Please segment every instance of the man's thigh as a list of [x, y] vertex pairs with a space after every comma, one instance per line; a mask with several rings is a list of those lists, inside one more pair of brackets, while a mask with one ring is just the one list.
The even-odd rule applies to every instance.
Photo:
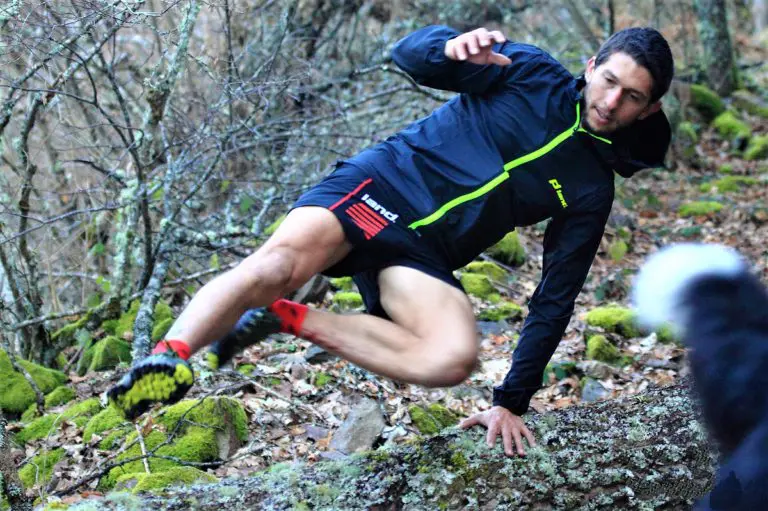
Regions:
[[470, 301], [463, 291], [441, 279], [416, 269], [404, 266], [392, 266], [384, 269], [379, 273], [380, 298], [383, 309], [392, 320], [425, 341], [446, 349], [477, 350], [477, 335], [474, 315]]

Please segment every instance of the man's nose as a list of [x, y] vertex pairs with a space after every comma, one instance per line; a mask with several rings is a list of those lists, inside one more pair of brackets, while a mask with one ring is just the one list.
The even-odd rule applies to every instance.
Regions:
[[606, 97], [606, 106], [611, 110], [617, 109], [620, 103], [621, 99], [622, 92], [620, 88], [615, 88], [608, 91]]

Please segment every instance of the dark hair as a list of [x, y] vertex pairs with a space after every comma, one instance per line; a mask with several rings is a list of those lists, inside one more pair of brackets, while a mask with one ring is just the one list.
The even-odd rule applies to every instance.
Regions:
[[651, 103], [657, 101], [668, 91], [674, 72], [673, 57], [669, 45], [663, 36], [656, 29], [635, 27], [622, 30], [615, 33], [601, 45], [596, 56], [595, 66], [599, 66], [610, 58], [615, 52], [623, 52], [630, 56], [640, 65], [648, 70], [653, 80], [653, 85], [651, 93]]

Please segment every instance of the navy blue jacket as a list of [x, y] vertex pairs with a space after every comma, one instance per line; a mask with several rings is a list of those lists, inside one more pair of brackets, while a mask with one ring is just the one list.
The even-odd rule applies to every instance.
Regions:
[[562, 336], [601, 239], [614, 197], [614, 170], [627, 177], [640, 168], [662, 166], [669, 139], [669, 125], [661, 112], [610, 138], [596, 136], [581, 127], [583, 83], [546, 52], [534, 46], [510, 42], [494, 45], [494, 50], [511, 58], [510, 66], [480, 65], [449, 60], [444, 54], [445, 42], [460, 33], [448, 27], [434, 26], [418, 30], [397, 43], [392, 52], [393, 61], [421, 85], [460, 93], [424, 118], [348, 161], [369, 171], [380, 184], [384, 182], [398, 199], [398, 211], [415, 231], [441, 250], [454, 270], [464, 266], [514, 228], [552, 219], [544, 235], [543, 277], [533, 296], [511, 368], [502, 385], [494, 389], [494, 402], [518, 414], [526, 412], [531, 396], [540, 388], [544, 370]]

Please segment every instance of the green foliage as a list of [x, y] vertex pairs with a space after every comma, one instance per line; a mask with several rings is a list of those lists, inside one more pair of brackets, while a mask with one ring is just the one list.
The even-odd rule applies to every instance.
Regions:
[[42, 453], [34, 457], [23, 467], [19, 471], [18, 475], [25, 488], [30, 488], [36, 485], [43, 486], [50, 480], [53, 471], [53, 467], [65, 456], [66, 452], [63, 448], [58, 448], [48, 452]]
[[[22, 374], [15, 371], [6, 352], [0, 348], [0, 408], [7, 412], [20, 414], [26, 410], [31, 404], [36, 402], [36, 396], [32, 388]], [[66, 375], [62, 372], [44, 367], [21, 359], [17, 359], [19, 364], [27, 371], [43, 394], [47, 394], [67, 381]]]
[[474, 261], [464, 267], [463, 271], [471, 273], [486, 275], [493, 280], [498, 281], [504, 281], [508, 274], [498, 265], [489, 261]]
[[626, 337], [636, 337], [640, 335], [639, 329], [636, 326], [634, 314], [630, 309], [617, 306], [597, 307], [586, 314], [585, 320], [588, 325], [602, 328], [608, 332], [617, 333]]
[[77, 372], [81, 376], [89, 372], [101, 371], [114, 368], [122, 362], [129, 362], [132, 360], [131, 349], [131, 344], [115, 336], [108, 336], [86, 349], [81, 358], [79, 363]]
[[699, 112], [708, 121], [715, 118], [725, 110], [725, 106], [721, 98], [714, 91], [703, 85], [695, 84], [690, 85], [691, 99], [691, 106]]
[[433, 435], [438, 433], [446, 427], [454, 426], [458, 419], [455, 414], [440, 404], [434, 403], [425, 408], [415, 405], [411, 405], [408, 410], [413, 423], [420, 433], [424, 435]]
[[758, 183], [757, 179], [752, 177], [727, 175], [717, 180], [705, 183], [700, 186], [700, 191], [707, 192], [714, 188], [720, 193], [735, 192], [740, 190], [745, 187], [751, 186]]
[[271, 224], [266, 228], [264, 229], [263, 233], [268, 236], [271, 236], [277, 229], [283, 221], [286, 218], [287, 214], [284, 214], [279, 217]]
[[620, 262], [626, 254], [628, 250], [628, 244], [622, 239], [617, 238], [613, 241], [609, 247], [609, 253], [612, 260], [616, 263]]
[[250, 376], [256, 368], [256, 366], [252, 364], [245, 364], [238, 366], [236, 370], [240, 373], [246, 375], [246, 376]]
[[718, 168], [718, 172], [724, 174], [732, 174], [734, 169], [732, 164], [730, 163], [724, 163]]
[[768, 158], [768, 135], [760, 135], [752, 137], [744, 153], [744, 159], [749, 160], [758, 160]]
[[330, 279], [331, 286], [338, 290], [343, 291], [349, 292], [355, 290], [355, 285], [352, 277], [339, 277]]
[[319, 372], [316, 374], [315, 381], [315, 385], [318, 387], [323, 387], [332, 381], [333, 379], [330, 375], [324, 372]]
[[738, 142], [742, 140], [746, 140], [750, 138], [752, 131], [749, 125], [737, 117], [735, 113], [731, 111], [726, 111], [719, 115], [714, 120], [712, 124], [719, 134], [726, 140]]
[[187, 466], [170, 467], [162, 472], [149, 474], [142, 472], [122, 475], [117, 479], [115, 489], [130, 488], [132, 493], [156, 491], [166, 488], [173, 485], [186, 485], [203, 482], [215, 482], [219, 480], [216, 477], [196, 468]]
[[487, 299], [497, 292], [490, 280], [486, 275], [463, 272], [460, 278], [460, 281], [463, 287], [468, 294], [481, 298]]
[[484, 321], [513, 320], [522, 317], [523, 311], [522, 307], [511, 301], [502, 301], [500, 304], [486, 308], [478, 314], [477, 319]]
[[343, 310], [348, 309], [355, 309], [363, 306], [363, 302], [361, 294], [357, 292], [347, 291], [349, 292], [338, 292], [333, 296], [332, 303], [338, 308]]
[[678, 210], [679, 215], [683, 217], [702, 216], [708, 216], [718, 212], [724, 207], [721, 203], [714, 201], [696, 201], [690, 202], [681, 205]]
[[617, 362], [621, 359], [621, 355], [618, 349], [603, 335], [594, 335], [587, 340], [587, 358], [608, 363], [613, 363]]
[[505, 264], [512, 266], [518, 266], [524, 263], [526, 258], [525, 250], [519, 240], [518, 234], [515, 230], [503, 236], [505, 237], [486, 251], [487, 254]]
[[76, 396], [76, 392], [71, 387], [65, 386], [60, 386], [55, 389], [45, 397], [45, 408], [50, 408], [67, 403], [74, 399]]

